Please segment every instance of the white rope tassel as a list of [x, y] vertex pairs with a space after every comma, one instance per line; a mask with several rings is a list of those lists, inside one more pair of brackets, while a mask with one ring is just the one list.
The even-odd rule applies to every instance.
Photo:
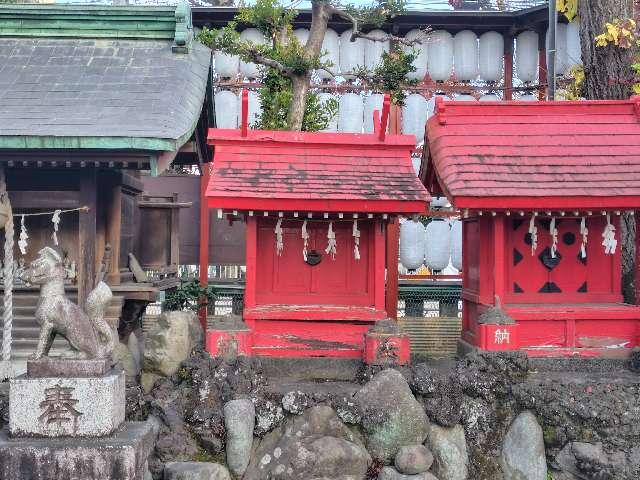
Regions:
[[303, 258], [306, 263], [307, 260], [307, 251], [309, 235], [307, 229], [307, 220], [304, 220], [302, 225], [301, 232], [301, 236], [303, 240]]
[[353, 222], [353, 226], [352, 235], [354, 238], [354, 257], [356, 260], [360, 260], [359, 241], [360, 243], [360, 232], [358, 228], [358, 222], [359, 221], [355, 220]]
[[283, 251], [284, 244], [283, 243], [283, 232], [281, 224], [282, 224], [282, 218], [278, 219], [277, 223], [275, 227], [276, 245], [276, 251], [278, 256], [281, 256]]
[[20, 223], [21, 227], [18, 244], [21, 253], [24, 257], [27, 251], [26, 248], [28, 245], [28, 238], [29, 238], [26, 227], [25, 222], [25, 216], [22, 214]]
[[528, 233], [529, 232], [531, 239], [531, 255], [534, 256], [536, 252], [537, 248], [537, 242], [538, 238], [537, 233], [537, 227], [535, 224], [535, 214], [533, 214], [530, 220]]
[[553, 216], [550, 222], [550, 233], [552, 238], [551, 253], [551, 258], [556, 258], [557, 247], [558, 239], [558, 231], [556, 227], [556, 220]]
[[583, 259], [587, 257], [586, 248], [588, 240], [588, 229], [586, 226], [586, 217], [582, 217], [580, 225], [580, 233], [582, 237], [581, 249], [580, 250], [581, 258], [584, 258]]
[[62, 210], [58, 209], [56, 210], [55, 210], [52, 217], [52, 221], [54, 229], [52, 236], [53, 241], [54, 245], [58, 246], [59, 245], [57, 235], [58, 229], [59, 231], [60, 216], [62, 212]]
[[602, 244], [605, 248], [605, 255], [611, 255], [615, 254], [616, 249], [617, 245], [617, 241], [615, 238], [615, 227], [611, 224], [610, 219], [610, 214], [606, 214], [607, 224], [602, 234], [603, 239]]
[[334, 259], [337, 252], [336, 245], [336, 238], [335, 233], [333, 230], [333, 222], [330, 222], [327, 234], [328, 243], [325, 252], [332, 255], [332, 259]]

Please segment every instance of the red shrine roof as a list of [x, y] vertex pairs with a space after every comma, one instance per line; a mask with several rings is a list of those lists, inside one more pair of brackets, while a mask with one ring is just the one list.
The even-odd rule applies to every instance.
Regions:
[[437, 101], [437, 113], [427, 122], [428, 160], [422, 165], [421, 177], [432, 193], [442, 192], [459, 208], [489, 208], [498, 210], [507, 208], [610, 209], [634, 208], [640, 206], [640, 96], [625, 101], [485, 102], [457, 102]]
[[242, 137], [240, 129], [209, 129], [208, 142], [214, 146], [213, 169], [206, 193], [209, 207], [223, 209], [274, 211], [396, 213], [425, 213], [431, 196], [417, 177], [411, 162], [411, 152], [415, 147], [415, 137], [404, 135], [387, 135], [383, 141], [373, 134], [352, 134], [249, 130], [246, 137]]

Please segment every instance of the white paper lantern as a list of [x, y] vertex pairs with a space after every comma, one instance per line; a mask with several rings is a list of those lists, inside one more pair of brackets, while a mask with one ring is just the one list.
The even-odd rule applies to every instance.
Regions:
[[568, 69], [574, 66], [582, 65], [582, 56], [580, 38], [579, 30], [580, 28], [580, 20], [575, 19], [567, 25], [566, 37], [567, 53], [567, 65]]
[[434, 115], [435, 111], [436, 103], [436, 99], [438, 98], [442, 98], [445, 100], [449, 100], [449, 99], [446, 95], [442, 94], [436, 94], [431, 97], [427, 102], [427, 119]]
[[479, 70], [480, 78], [485, 81], [499, 81], [502, 77], [503, 71], [504, 49], [504, 40], [502, 35], [497, 32], [490, 31], [481, 35], [479, 41]]
[[430, 207], [433, 208], [441, 208], [446, 207], [449, 203], [448, 198], [446, 197], [433, 197], [430, 203]]
[[409, 270], [416, 270], [424, 263], [425, 241], [425, 229], [422, 223], [409, 219], [401, 223], [400, 230], [399, 254], [401, 264]]
[[518, 100], [523, 101], [537, 101], [539, 100], [538, 95], [531, 93], [527, 93], [522, 95], [518, 98]]
[[411, 46], [405, 45], [402, 47], [405, 53], [409, 53], [413, 52], [417, 55], [412, 65], [416, 68], [416, 72], [411, 72], [407, 75], [408, 79], [422, 81], [427, 73], [427, 57], [428, 53], [426, 36], [424, 32], [417, 29], [409, 31], [405, 36], [406, 41], [413, 41], [419, 39], [421, 40]]
[[464, 30], [457, 33], [454, 38], [454, 69], [457, 80], [462, 81], [467, 81], [474, 80], [478, 75], [479, 64], [478, 49], [478, 38], [471, 30]]
[[436, 220], [429, 223], [426, 228], [425, 239], [425, 264], [432, 270], [438, 271], [448, 267], [450, 255], [451, 234], [449, 222]]
[[[327, 68], [337, 75], [340, 65], [340, 57], [339, 36], [333, 29], [327, 29], [323, 40], [322, 49], [324, 53], [321, 59], [325, 62], [331, 63], [333, 66]], [[330, 80], [334, 77], [326, 71], [322, 70], [318, 70], [317, 73], [322, 80]]]
[[301, 45], [304, 46], [306, 45], [309, 35], [309, 30], [304, 28], [299, 28], [301, 29], [295, 29], [293, 33], [296, 38]]
[[363, 126], [363, 99], [359, 94], [353, 93], [345, 93], [340, 97], [339, 106], [339, 111], [338, 130], [342, 132], [361, 133]]
[[231, 55], [218, 51], [214, 52], [214, 66], [216, 74], [221, 78], [234, 78], [238, 75], [239, 69], [239, 57], [235, 55]]
[[428, 72], [432, 80], [440, 81], [445, 81], [449, 79], [452, 72], [454, 55], [453, 38], [449, 32], [440, 30], [429, 33], [428, 39], [428, 56], [427, 58]]
[[[250, 90], [248, 93], [248, 121], [249, 127], [255, 124], [262, 111], [259, 95], [256, 91]], [[240, 105], [239, 112], [241, 112], [241, 103]], [[239, 95], [240, 103], [242, 97]], [[241, 117], [239, 121], [241, 123]]]
[[421, 143], [424, 139], [425, 133], [425, 126], [428, 115], [428, 107], [426, 99], [421, 94], [411, 94], [406, 97], [402, 111], [402, 132], [405, 134], [412, 134], [416, 136], [417, 143]]
[[476, 101], [476, 100], [472, 95], [468, 94], [459, 94], [454, 97], [454, 101]]
[[523, 82], [531, 82], [535, 80], [537, 76], [538, 64], [538, 33], [531, 31], [526, 31], [519, 34], [516, 38], [516, 76]]
[[[389, 40], [382, 41], [374, 41], [367, 39], [365, 41], [365, 64], [368, 70], [372, 71], [382, 62], [382, 56], [384, 52], [389, 52], [390, 44]], [[368, 32], [369, 35], [375, 38], [382, 38], [386, 36], [385, 32], [379, 29]]]
[[417, 177], [419, 174], [422, 160], [423, 159], [419, 156], [412, 155], [411, 159], [412, 163], [413, 169]]
[[459, 220], [454, 220], [451, 225], [451, 262], [454, 268], [458, 270], [462, 270], [462, 222]]
[[[338, 128], [338, 120], [339, 114], [336, 114], [329, 122], [327, 128], [322, 131], [329, 132], [336, 132]], [[322, 92], [318, 94], [320, 102], [324, 103], [331, 99], [337, 99], [335, 95], [327, 92]]]
[[234, 92], [227, 90], [222, 90], [215, 93], [214, 101], [216, 121], [216, 127], [232, 129], [238, 128], [238, 115], [239, 111], [238, 106], [239, 104], [238, 97]]
[[500, 97], [498, 95], [494, 94], [485, 94], [481, 96], [479, 100], [482, 101], [499, 101], [500, 99]]
[[[559, 23], [558, 22], [556, 32], [556, 43], [555, 66], [555, 72], [558, 77], [565, 74], [568, 66], [567, 49], [567, 24]], [[549, 38], [547, 30], [546, 45], [547, 51], [549, 51]]]
[[378, 110], [381, 116], [384, 97], [384, 94], [372, 94], [364, 99], [364, 133], [370, 133], [374, 131], [373, 116], [373, 111]]
[[[249, 41], [255, 44], [263, 44], [267, 42], [263, 34], [258, 30], [254, 28], [249, 28], [244, 30], [240, 34], [240, 39], [244, 41]], [[251, 79], [257, 78], [260, 73], [258, 66], [256, 64], [240, 61], [240, 72], [242, 76]]]
[[364, 50], [364, 43], [362, 39], [358, 38], [353, 42], [350, 41], [352, 30], [350, 29], [343, 32], [340, 36], [340, 68], [341, 76], [347, 79], [351, 79], [355, 77], [349, 73], [354, 72], [357, 68], [365, 65]]

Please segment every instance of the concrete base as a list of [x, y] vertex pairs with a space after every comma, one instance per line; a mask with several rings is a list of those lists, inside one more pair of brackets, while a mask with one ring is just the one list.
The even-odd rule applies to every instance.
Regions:
[[154, 435], [151, 424], [144, 422], [126, 422], [122, 430], [111, 436], [92, 439], [83, 439], [79, 438], [61, 439], [10, 438], [6, 430], [0, 431], [0, 479], [15, 480], [143, 480], [148, 457], [153, 447]]
[[9, 417], [10, 432], [13, 437], [50, 437], [73, 436], [95, 437], [111, 434], [123, 423], [125, 414], [125, 377], [122, 371], [118, 373], [113, 372], [108, 375], [97, 377], [62, 378], [58, 377], [30, 378], [24, 375], [12, 379], [10, 385]]
[[110, 359], [71, 359], [51, 357], [44, 357], [39, 359], [27, 361], [27, 376], [31, 378], [42, 377], [61, 377], [65, 378], [72, 377], [93, 377], [102, 376], [108, 374], [111, 369], [111, 363]]

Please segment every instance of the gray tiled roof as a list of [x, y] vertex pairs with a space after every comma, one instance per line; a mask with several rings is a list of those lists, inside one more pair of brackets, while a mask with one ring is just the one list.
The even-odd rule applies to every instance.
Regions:
[[17, 141], [16, 148], [50, 147], [53, 142], [64, 148], [142, 148], [154, 150], [176, 150], [191, 135], [202, 109], [210, 62], [210, 50], [195, 41], [189, 54], [172, 53], [172, 41], [126, 40], [0, 38], [0, 146], [9, 147]]

